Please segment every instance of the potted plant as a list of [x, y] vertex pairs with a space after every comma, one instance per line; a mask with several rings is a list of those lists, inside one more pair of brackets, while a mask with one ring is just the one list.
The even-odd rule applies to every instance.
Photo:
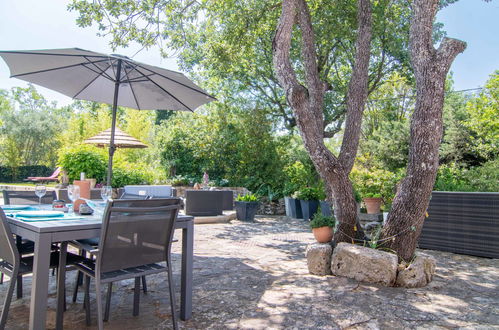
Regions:
[[250, 193], [245, 195], [238, 195], [235, 200], [235, 206], [237, 219], [243, 221], [253, 222], [256, 213], [259, 205], [258, 199], [256, 195]]
[[381, 212], [381, 205], [383, 200], [380, 193], [366, 193], [364, 196], [363, 200], [366, 206], [367, 212], [369, 214], [377, 214]]
[[300, 204], [303, 217], [304, 220], [310, 220], [313, 214], [317, 212], [319, 205], [319, 200], [321, 200], [324, 194], [320, 188], [314, 187], [304, 187], [297, 191], [296, 198], [300, 200]]
[[334, 216], [325, 216], [321, 213], [317, 213], [310, 222], [310, 226], [314, 235], [315, 239], [320, 243], [327, 243], [331, 241], [334, 233], [333, 229], [335, 225], [335, 220]]

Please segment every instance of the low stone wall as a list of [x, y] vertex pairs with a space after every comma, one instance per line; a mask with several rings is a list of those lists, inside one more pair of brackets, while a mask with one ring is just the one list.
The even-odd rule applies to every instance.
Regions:
[[409, 288], [422, 287], [427, 285], [432, 281], [436, 266], [436, 262], [434, 258], [429, 255], [420, 252], [416, 253], [416, 258], [410, 263], [401, 262], [399, 265], [397, 255], [383, 251], [357, 245], [346, 243], [339, 243], [333, 250], [330, 243], [314, 243], [307, 246], [306, 254], [309, 273], [322, 276], [333, 274], [337, 276], [342, 276], [354, 279], [358, 281], [380, 284], [386, 286], [397, 286]]
[[258, 215], [285, 215], [285, 206], [284, 199], [280, 199], [277, 201], [269, 201], [265, 200], [261, 201], [258, 209], [257, 212]]

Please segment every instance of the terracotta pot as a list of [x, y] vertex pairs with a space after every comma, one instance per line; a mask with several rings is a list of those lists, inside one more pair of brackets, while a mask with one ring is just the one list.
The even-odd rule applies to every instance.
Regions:
[[382, 198], [363, 198], [363, 200], [366, 206], [368, 215], [369, 214], [375, 214], [380, 213], [381, 210], [380, 209], [382, 202]]
[[333, 237], [333, 228], [332, 228], [328, 226], [323, 226], [325, 227], [313, 228], [312, 227], [312, 231], [317, 242], [322, 243], [327, 243], [331, 241]]

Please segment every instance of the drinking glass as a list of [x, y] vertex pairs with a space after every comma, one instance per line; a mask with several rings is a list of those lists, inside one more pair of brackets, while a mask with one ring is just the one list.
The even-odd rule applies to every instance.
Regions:
[[112, 187], [110, 186], [103, 186], [101, 189], [101, 196], [105, 203], [106, 202], [112, 198]]
[[68, 194], [68, 198], [72, 201], [73, 205], [71, 210], [71, 214], [74, 215], [74, 202], [80, 198], [80, 187], [76, 185], [69, 185], [67, 190]]
[[41, 199], [46, 193], [46, 186], [41, 184], [37, 184], [35, 188], [35, 195], [38, 196], [39, 200], [39, 204], [41, 204]]

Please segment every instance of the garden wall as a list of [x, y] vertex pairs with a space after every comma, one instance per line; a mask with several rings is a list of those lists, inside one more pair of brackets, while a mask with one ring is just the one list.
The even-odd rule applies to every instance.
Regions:
[[499, 193], [440, 192], [433, 192], [428, 211], [429, 216], [425, 221], [419, 241], [420, 248], [437, 250], [469, 255], [485, 257], [499, 258]]

